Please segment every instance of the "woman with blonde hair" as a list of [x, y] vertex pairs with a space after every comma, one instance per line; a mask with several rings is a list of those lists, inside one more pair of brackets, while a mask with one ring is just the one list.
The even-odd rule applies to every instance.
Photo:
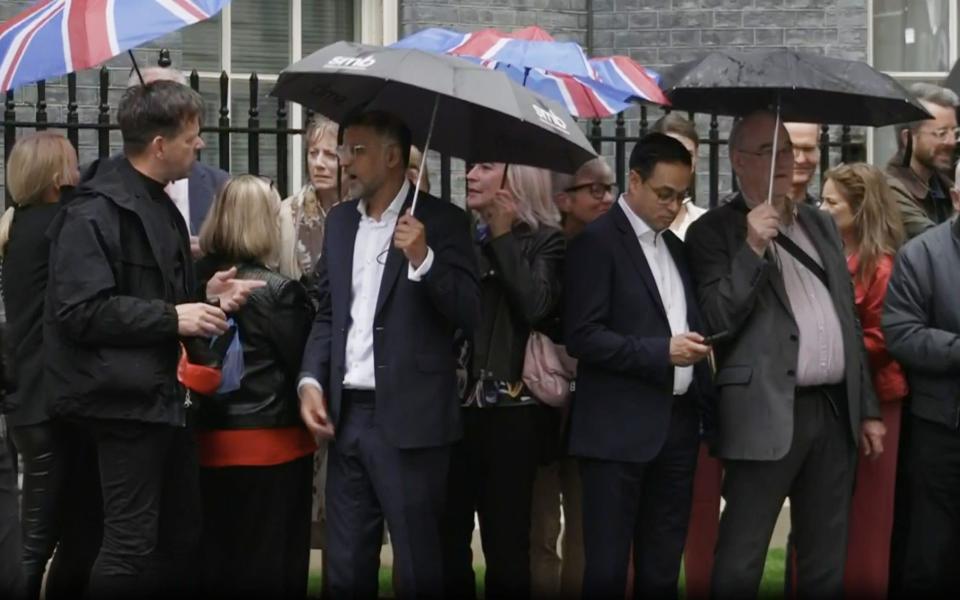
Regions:
[[[66, 197], [79, 180], [76, 151], [64, 136], [50, 132], [39, 132], [19, 138], [11, 153], [7, 167], [7, 188], [15, 204], [0, 219], [0, 252], [3, 258], [3, 296], [7, 320], [4, 353], [9, 366], [4, 412], [13, 441], [24, 461], [22, 514], [23, 564], [28, 598], [38, 599], [45, 569], [58, 544], [59, 548], [47, 579], [47, 588], [52, 597], [80, 594], [99, 545], [96, 525], [87, 542], [72, 535], [87, 503], [96, 506], [96, 478], [91, 477], [85, 482], [71, 480], [83, 470], [81, 457], [88, 459], [91, 470], [96, 463], [69, 428], [48, 415], [48, 401], [43, 382], [43, 310], [47, 284], [49, 245], [45, 232], [59, 212], [61, 197]], [[64, 498], [69, 488], [72, 502], [68, 507]]]
[[881, 415], [887, 431], [884, 452], [876, 460], [861, 460], [858, 466], [855, 491], [852, 499], [845, 578], [845, 595], [852, 597], [885, 597], [887, 593], [891, 535], [893, 526], [894, 492], [902, 405], [908, 394], [907, 382], [903, 370], [888, 352], [881, 324], [882, 308], [893, 266], [893, 258], [904, 239], [904, 231], [896, 201], [883, 173], [875, 167], [864, 163], [840, 164], [826, 173], [821, 208], [831, 214], [840, 232], [847, 258], [848, 268], [855, 286], [855, 300], [863, 332], [875, 389], [881, 408]]
[[237, 266], [237, 278], [265, 281], [267, 285], [253, 290], [246, 305], [233, 315], [243, 357], [243, 375], [237, 389], [197, 399], [199, 436], [204, 559], [202, 585], [213, 596], [305, 597], [309, 566], [311, 489], [315, 443], [301, 422], [296, 386], [303, 350], [313, 319], [313, 309], [303, 285], [275, 270], [280, 256], [280, 197], [270, 182], [251, 174], [232, 178], [219, 194], [200, 232], [200, 243], [209, 272]]
[[461, 355], [466, 374], [466, 389], [463, 407], [464, 437], [454, 449], [449, 477], [445, 537], [445, 596], [463, 598], [475, 597], [470, 545], [474, 523], [474, 511], [478, 513], [486, 567], [485, 589], [488, 597], [530, 597], [530, 538], [532, 494], [536, 473], [554, 436], [546, 434], [544, 424], [556, 411], [540, 404], [521, 380], [527, 340], [533, 331], [547, 332], [555, 327], [561, 295], [561, 274], [565, 243], [558, 211], [552, 199], [549, 172], [539, 168], [499, 163], [479, 163], [467, 173], [467, 205], [479, 220], [475, 245], [481, 276], [481, 320]]
[[309, 281], [320, 255], [324, 236], [326, 218], [329, 210], [341, 200], [339, 189], [339, 165], [336, 153], [337, 140], [339, 127], [336, 123], [317, 114], [309, 121], [304, 136], [307, 152], [308, 181], [297, 193], [283, 200], [281, 207], [281, 241], [279, 261], [279, 272], [290, 278], [299, 279], [305, 275]]

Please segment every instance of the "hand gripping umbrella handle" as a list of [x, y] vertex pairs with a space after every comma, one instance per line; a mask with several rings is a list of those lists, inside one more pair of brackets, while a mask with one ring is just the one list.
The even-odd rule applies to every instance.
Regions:
[[429, 149], [435, 124], [439, 103], [440, 95], [437, 93], [432, 111], [426, 142], [421, 154], [421, 160], [418, 172], [417, 177], [413, 201], [410, 210], [411, 217], [415, 212], [427, 157], [427, 153]]

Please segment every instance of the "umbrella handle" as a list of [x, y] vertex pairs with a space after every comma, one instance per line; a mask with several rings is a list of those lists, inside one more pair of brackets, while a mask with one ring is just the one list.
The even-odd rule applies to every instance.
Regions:
[[431, 116], [430, 124], [427, 137], [426, 142], [421, 155], [421, 162], [417, 177], [413, 201], [410, 210], [410, 215], [413, 216], [415, 212], [427, 157], [427, 153], [431, 143], [439, 103], [440, 95], [436, 94], [435, 100]]
[[779, 130], [781, 123], [781, 106], [780, 99], [778, 94], [777, 100], [776, 117], [772, 148], [771, 149], [771, 162], [769, 175], [768, 194], [766, 201], [767, 204], [772, 204], [772, 198], [776, 163], [778, 154], [778, 146]]

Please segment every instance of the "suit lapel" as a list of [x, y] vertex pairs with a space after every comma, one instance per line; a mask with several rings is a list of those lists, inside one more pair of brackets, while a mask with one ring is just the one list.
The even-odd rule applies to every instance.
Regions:
[[695, 331], [701, 327], [698, 309], [697, 311], [698, 303], [694, 285], [687, 266], [684, 252], [683, 243], [671, 230], [664, 231], [663, 238], [680, 275], [686, 300], [688, 326]]
[[[829, 255], [838, 250], [814, 215], [806, 214], [802, 206], [797, 215], [798, 221], [803, 227], [820, 256], [820, 260], [826, 274], [832, 297], [834, 290], [842, 289], [837, 286], [842, 283], [837, 278], [836, 271], [828, 267], [836, 262]], [[843, 277], [849, 277], [845, 270]], [[842, 264], [846, 264], [845, 257]]]
[[[407, 264], [404, 254], [394, 246], [391, 238], [383, 275], [381, 280], [375, 312], [375, 318], [379, 314], [393, 290], [403, 266]], [[398, 217], [403, 215], [412, 202], [413, 194], [413, 187], [411, 186], [406, 199], [403, 204]], [[421, 205], [418, 205], [418, 216], [422, 211]]]
[[[355, 243], [361, 215], [357, 209], [357, 204], [355, 200], [351, 210], [346, 210], [344, 227], [327, 227], [327, 234], [330, 238], [329, 248], [338, 250], [338, 254], [342, 253], [343, 259], [339, 260], [326, 261], [328, 270], [330, 270], [330, 283], [332, 294], [340, 296], [337, 300], [345, 306], [350, 307], [350, 296], [352, 292], [352, 278]], [[349, 307], [346, 313], [349, 314]]]
[[619, 203], [615, 203], [611, 211], [620, 234], [621, 242], [645, 285], [661, 315], [665, 319], [667, 318], [658, 287], [636, 234], [627, 217]]

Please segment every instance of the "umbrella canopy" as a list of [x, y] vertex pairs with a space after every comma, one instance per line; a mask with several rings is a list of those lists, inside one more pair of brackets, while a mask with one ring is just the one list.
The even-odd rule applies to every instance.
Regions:
[[663, 74], [662, 87], [675, 108], [697, 112], [741, 116], [760, 110], [779, 110], [783, 120], [848, 125], [879, 126], [932, 118], [929, 114], [897, 81], [862, 62], [839, 59], [784, 49], [740, 52], [712, 52], [697, 60], [677, 65]]
[[230, 0], [128, 0], [118, 1], [96, 0], [40, 0], [32, 6], [0, 25], [0, 92], [5, 92], [25, 84], [96, 66], [125, 51], [186, 26], [211, 17], [221, 10]]
[[530, 165], [570, 173], [596, 155], [583, 133], [564, 108], [516, 84], [505, 73], [486, 69], [457, 58], [408, 49], [386, 48], [339, 41], [320, 50], [282, 71], [271, 95], [299, 103], [339, 122], [358, 111], [379, 109], [399, 115], [410, 128], [415, 144], [423, 146], [432, 132], [429, 148], [472, 162], [505, 162]]

